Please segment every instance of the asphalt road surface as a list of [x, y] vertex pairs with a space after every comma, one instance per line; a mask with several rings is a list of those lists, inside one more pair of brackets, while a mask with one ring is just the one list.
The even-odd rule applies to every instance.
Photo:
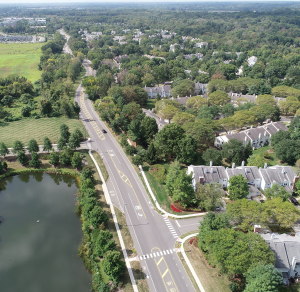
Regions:
[[[102, 122], [84, 93], [83, 89], [80, 84], [75, 93], [75, 99], [81, 107], [80, 117], [91, 138], [92, 149], [98, 152], [102, 158], [109, 174], [107, 185], [113, 204], [125, 214], [126, 221], [130, 231], [138, 257], [146, 277], [150, 292], [155, 291], [160, 292], [164, 291], [173, 292], [194, 292], [195, 290], [175, 250], [175, 243], [179, 236], [187, 232], [198, 230], [200, 218], [195, 218], [180, 220], [172, 220], [161, 215], [156, 212], [144, 187], [139, 177], [121, 148], [111, 133]], [[90, 61], [86, 60], [83, 63], [86, 70], [86, 75], [92, 75], [93, 71], [90, 65]], [[63, 49], [67, 53], [72, 53], [68, 45]], [[104, 129], [108, 132], [105, 134], [101, 131]], [[61, 33], [67, 37], [65, 33], [61, 31]]]

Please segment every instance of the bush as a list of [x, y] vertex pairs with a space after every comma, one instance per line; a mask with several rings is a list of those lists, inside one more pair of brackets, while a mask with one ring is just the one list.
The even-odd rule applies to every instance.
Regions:
[[154, 176], [159, 183], [165, 183], [166, 179], [166, 171], [164, 167], [161, 165], [157, 164], [155, 165], [154, 165], [150, 168], [149, 173]]
[[272, 157], [270, 153], [268, 152], [264, 152], [263, 155], [264, 158], [267, 159], [272, 160]]
[[239, 286], [235, 283], [230, 283], [229, 285], [229, 289], [233, 292], [237, 291], [238, 287]]
[[127, 136], [123, 134], [122, 139], [121, 137], [121, 142], [120, 143], [122, 147], [127, 147], [129, 145], [127, 140]]
[[136, 148], [132, 145], [128, 145], [125, 149], [126, 154], [132, 156], [137, 153], [137, 152]]

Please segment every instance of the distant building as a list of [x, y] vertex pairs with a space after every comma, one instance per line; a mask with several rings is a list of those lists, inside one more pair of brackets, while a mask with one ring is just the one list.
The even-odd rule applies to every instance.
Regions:
[[246, 130], [235, 133], [231, 133], [226, 135], [218, 136], [215, 139], [214, 145], [219, 148], [222, 148], [223, 144], [226, 143], [232, 139], [236, 139], [244, 143], [244, 148], [250, 141], [251, 147], [256, 148], [262, 147], [265, 143], [270, 143], [271, 136], [276, 133], [280, 130], [286, 131], [289, 129], [281, 122], [272, 122], [255, 128], [251, 128]]
[[158, 93], [161, 98], [170, 97], [171, 95], [171, 86], [169, 85], [161, 85], [163, 86], [155, 87], [146, 87], [144, 88], [148, 95], [149, 100], [150, 99], [153, 99], [157, 97], [157, 95]]
[[192, 59], [193, 56], [195, 56], [200, 60], [204, 59], [203, 58], [203, 54], [199, 53], [195, 53], [197, 54], [192, 54], [184, 55], [185, 59]]
[[[177, 42], [176, 44], [171, 44], [170, 47], [170, 51], [175, 52], [175, 47], [178, 46]], [[180, 49], [181, 49], [185, 48], [182, 46], [184, 45], [180, 45], [179, 44]]]
[[198, 95], [201, 93], [202, 94], [206, 93], [208, 84], [198, 83], [200, 82], [195, 82], [195, 94]]
[[205, 46], [206, 48], [208, 45], [208, 43], [206, 42], [198, 42], [200, 43], [195, 43], [195, 47], [197, 47], [201, 48]]
[[143, 108], [143, 113], [144, 111], [145, 115], [150, 117], [155, 118], [159, 131], [163, 129], [163, 127], [169, 123], [169, 121], [166, 121], [159, 117], [152, 111], [150, 109], [148, 110]]
[[258, 59], [256, 56], [252, 56], [248, 58], [247, 61], [248, 65], [251, 67], [253, 67], [257, 61]]

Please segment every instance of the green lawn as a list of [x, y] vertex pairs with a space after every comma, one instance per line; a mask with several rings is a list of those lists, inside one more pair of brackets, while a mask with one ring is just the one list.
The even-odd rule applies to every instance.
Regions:
[[[274, 153], [270, 153], [270, 154], [272, 158], [273, 159], [268, 159], [267, 161], [269, 166], [272, 166], [281, 164], [279, 159], [276, 156], [275, 151]], [[268, 151], [269, 150], [271, 150], [271, 147], [269, 146], [265, 146], [260, 148], [259, 148], [253, 151], [253, 155], [257, 155], [262, 156], [263, 154], [264, 153]]]
[[45, 43], [26, 43], [22, 44], [16, 43], [17, 44], [9, 43], [0, 43], [0, 78], [2, 78], [12, 74], [16, 74], [20, 76], [24, 76], [31, 81], [34, 82], [39, 79], [41, 75], [41, 71], [38, 70], [38, 65], [40, 58], [41, 52], [41, 48]]
[[157, 100], [155, 99], [148, 99], [147, 102], [147, 104], [145, 108], [148, 109], [153, 110], [151, 109], [155, 108], [155, 104]]
[[61, 117], [56, 118], [55, 117], [51, 118], [31, 119], [29, 118], [18, 121], [7, 123], [6, 122], [0, 123], [0, 142], [4, 142], [8, 147], [12, 147], [12, 145], [15, 140], [19, 140], [26, 144], [27, 144], [29, 140], [33, 138], [36, 139], [39, 144], [43, 144], [43, 139], [46, 135], [50, 139], [52, 143], [57, 143], [59, 135], [59, 131], [60, 125], [64, 123], [69, 126], [70, 132], [71, 132], [78, 127], [82, 132], [85, 136], [85, 130], [83, 125], [81, 121], [76, 119], [72, 119]]

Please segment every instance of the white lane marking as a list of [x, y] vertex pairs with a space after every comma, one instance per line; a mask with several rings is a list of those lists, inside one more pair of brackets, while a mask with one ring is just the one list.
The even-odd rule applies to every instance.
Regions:
[[178, 220], [176, 220], [177, 225], [180, 227], [181, 227], [179, 223], [178, 224]]

